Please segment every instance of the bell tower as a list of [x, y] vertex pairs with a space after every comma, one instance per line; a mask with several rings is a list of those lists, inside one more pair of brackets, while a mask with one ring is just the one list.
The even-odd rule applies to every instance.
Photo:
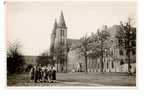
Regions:
[[64, 18], [63, 12], [61, 10], [61, 15], [60, 15], [58, 24], [57, 25], [56, 34], [57, 32], [56, 37], [56, 45], [58, 45], [65, 46], [67, 41], [67, 29]]
[[[62, 10], [61, 12], [58, 23], [55, 21], [54, 28], [52, 33], [55, 33], [51, 36], [53, 37], [52, 40], [53, 38], [52, 42], [53, 40], [55, 41], [50, 43], [54, 43], [54, 53], [55, 51], [54, 57], [53, 57], [56, 63], [55, 64], [57, 68], [57, 71], [64, 72], [62, 71], [66, 71], [67, 61], [67, 28], [64, 17]], [[52, 47], [52, 44], [51, 45]]]

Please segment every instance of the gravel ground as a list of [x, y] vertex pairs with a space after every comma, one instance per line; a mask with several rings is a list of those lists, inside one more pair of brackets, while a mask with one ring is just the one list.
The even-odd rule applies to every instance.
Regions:
[[57, 81], [53, 83], [35, 83], [31, 81], [29, 76], [28, 73], [16, 74], [12, 74], [7, 76], [7, 85], [10, 86], [42, 86], [51, 87], [68, 86], [92, 86], [96, 87], [105, 86], [136, 86], [136, 75], [131, 75], [131, 76], [126, 73], [94, 73], [89, 72], [91, 73], [77, 72], [79, 73], [57, 73]]

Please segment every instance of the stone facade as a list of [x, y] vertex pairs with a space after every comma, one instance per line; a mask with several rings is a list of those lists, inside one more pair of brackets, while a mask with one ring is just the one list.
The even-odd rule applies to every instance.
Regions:
[[[75, 48], [75, 46], [79, 45], [79, 40], [77, 39], [68, 39], [67, 36], [67, 26], [66, 26], [63, 14], [63, 12], [62, 11], [59, 20], [58, 24], [56, 20], [55, 19], [54, 27], [52, 31], [51, 38], [51, 40], [50, 55], [54, 58], [52, 59], [56, 60], [56, 56], [54, 54], [55, 51], [54, 50], [60, 46], [60, 47], [62, 50], [62, 57], [65, 59], [62, 61], [56, 61], [55, 63], [56, 68], [57, 66], [57, 71], [63, 72], [61, 71], [66, 71], [66, 66], [68, 72], [83, 71], [85, 71], [85, 64], [84, 57], [80, 56], [78, 53], [78, 49]], [[103, 71], [106, 72], [128, 72], [128, 67], [126, 63], [127, 63], [127, 56], [126, 58], [127, 51], [123, 49], [118, 48], [116, 45], [118, 44], [118, 40], [115, 37], [119, 30], [120, 26], [118, 25], [113, 25], [113, 26], [108, 28], [107, 26], [105, 27], [106, 29], [110, 34], [110, 36], [113, 41], [110, 45], [111, 45], [111, 49], [114, 55], [114, 59], [110, 56], [106, 55], [106, 57], [104, 54], [104, 66]], [[101, 70], [101, 62], [100, 58], [96, 59], [90, 58], [88, 56], [88, 62], [87, 60], [88, 68], [88, 72], [100, 72]], [[131, 42], [133, 49], [131, 53], [131, 63], [132, 67], [130, 71], [135, 72], [136, 68], [136, 41], [135, 39], [131, 41]], [[68, 53], [65, 47], [65, 49], [62, 48], [66, 46], [69, 41], [71, 43], [71, 47], [69, 51]], [[133, 31], [135, 35], [136, 33], [136, 28], [133, 28]]]
[[[118, 40], [115, 37], [118, 32], [119, 28], [119, 25], [114, 25], [114, 26], [107, 28], [107, 30], [110, 34], [113, 41], [114, 42], [109, 45], [111, 45], [111, 49], [114, 55], [114, 59], [110, 56], [105, 56], [104, 54], [104, 67], [103, 71], [106, 72], [128, 72], [127, 58], [126, 55], [127, 51], [123, 49], [121, 49], [115, 46], [118, 44]], [[71, 71], [75, 69], [77, 69], [79, 63], [81, 63], [81, 64], [83, 68], [81, 68], [83, 72], [85, 69], [84, 57], [80, 57], [78, 54], [78, 50], [77, 49], [73, 49], [69, 51], [68, 56], [69, 62], [68, 60], [69, 71]], [[100, 58], [96, 59], [90, 58], [88, 56], [88, 62], [87, 60], [88, 68], [88, 72], [100, 72], [101, 70], [101, 63]], [[135, 39], [131, 41], [133, 45], [132, 46], [133, 49], [130, 54], [131, 54], [131, 67], [132, 65], [131, 71], [134, 72], [136, 71], [136, 55], [135, 50], [136, 52], [136, 47], [135, 45], [136, 41]], [[80, 40], [76, 40], [74, 41], [72, 41], [73, 46], [71, 47], [75, 46], [74, 44], [78, 45], [75, 42]], [[137, 33], [134, 30], [135, 34]]]

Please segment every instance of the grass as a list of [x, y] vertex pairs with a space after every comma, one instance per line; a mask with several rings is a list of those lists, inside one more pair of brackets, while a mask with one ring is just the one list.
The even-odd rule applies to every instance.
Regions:
[[49, 87], [54, 86], [136, 86], [136, 77], [135, 75], [131, 75], [131, 76], [126, 73], [90, 73], [79, 72], [77, 73], [57, 73], [57, 82], [53, 83], [35, 83], [30, 81], [30, 77], [29, 77], [28, 73], [16, 74], [12, 74], [7, 76], [7, 85], [10, 86], [51, 86]]

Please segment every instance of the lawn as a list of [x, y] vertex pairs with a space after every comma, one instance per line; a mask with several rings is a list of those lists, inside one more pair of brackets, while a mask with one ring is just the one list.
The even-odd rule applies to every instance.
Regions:
[[30, 78], [28, 74], [29, 73], [16, 74], [12, 74], [7, 76], [7, 85], [10, 86], [50, 86], [48, 87], [55, 86], [97, 86], [95, 87], [104, 86], [136, 86], [136, 77], [135, 75], [131, 75], [131, 76], [126, 73], [95, 73], [91, 72], [89, 73], [80, 72], [76, 73], [57, 73], [57, 81], [54, 83], [35, 83], [31, 81], [30, 82]]

